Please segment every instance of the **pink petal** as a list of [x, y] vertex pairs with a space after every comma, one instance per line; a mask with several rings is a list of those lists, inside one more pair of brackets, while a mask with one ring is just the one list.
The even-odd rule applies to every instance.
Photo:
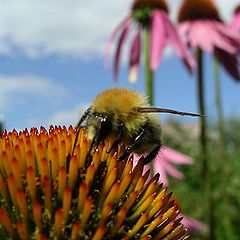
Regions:
[[221, 49], [217, 48], [216, 48], [214, 52], [215, 57], [217, 58], [219, 62], [223, 65], [226, 70], [235, 80], [240, 81], [239, 63], [239, 61], [236, 55], [229, 54], [229, 53]]
[[167, 172], [165, 170], [164, 166], [158, 161], [155, 159], [153, 162], [153, 170], [154, 168], [153, 172], [154, 176], [156, 173], [160, 173], [160, 182], [163, 183], [164, 186], [168, 186], [168, 184], [169, 180], [168, 182]]
[[104, 65], [107, 69], [109, 66], [109, 55], [111, 54], [109, 54], [111, 46], [118, 33], [127, 26], [130, 24], [128, 23], [132, 21], [131, 16], [127, 16], [126, 18], [122, 20], [114, 30], [107, 41], [105, 51], [104, 57], [105, 55], [104, 63]]
[[181, 214], [180, 216], [183, 217], [182, 223], [191, 230], [195, 232], [195, 231], [198, 232], [206, 233], [208, 228], [207, 224], [204, 223], [197, 220]]
[[195, 62], [193, 58], [188, 52], [186, 47], [183, 43], [177, 31], [174, 26], [169, 19], [166, 13], [165, 12], [162, 16], [163, 22], [166, 29], [168, 35], [168, 39], [172, 44], [175, 48], [177, 53], [179, 56], [184, 62], [189, 71], [190, 71], [196, 66]]
[[[159, 163], [162, 167], [164, 172], [169, 175], [173, 177], [174, 178], [179, 179], [183, 179], [185, 176], [178, 170], [172, 165], [167, 161], [165, 160], [160, 161]], [[160, 174], [163, 172], [159, 172]]]
[[[222, 23], [216, 22], [211, 24], [214, 26], [213, 27], [217, 30], [221, 38], [226, 42], [224, 43], [229, 45], [224, 45], [227, 47], [221, 49], [224, 49], [229, 52], [229, 53], [234, 54], [238, 53], [240, 49], [240, 34], [235, 30], [234, 30], [228, 26]], [[221, 48], [220, 46], [217, 47]]]
[[193, 162], [192, 158], [191, 158], [184, 154], [172, 149], [165, 146], [164, 146], [162, 150], [162, 156], [163, 154], [165, 159], [166, 157], [167, 161], [177, 164], [192, 164]]
[[236, 13], [238, 14], [235, 14], [230, 24], [231, 27], [236, 30], [240, 30], [240, 13]]
[[215, 34], [205, 21], [201, 20], [194, 20], [196, 21], [192, 21], [191, 30], [190, 28], [189, 35], [189, 40], [191, 47], [196, 48], [198, 47], [206, 51], [207, 52], [212, 53], [214, 49], [214, 45], [212, 41], [212, 35], [214, 35]]
[[151, 33], [150, 40], [151, 38], [150, 47], [150, 60], [151, 68], [154, 72], [156, 70], [161, 60], [163, 53], [165, 42], [166, 35], [165, 30], [165, 28], [163, 24], [162, 17], [161, 18], [162, 11], [156, 10], [155, 9], [152, 13], [152, 20]]
[[119, 70], [120, 60], [122, 47], [127, 36], [130, 28], [131, 22], [132, 21], [128, 21], [123, 29], [118, 42], [117, 47], [115, 54], [114, 61], [114, 67], [113, 71], [114, 75], [114, 80], [118, 79], [117, 78], [117, 77]]
[[139, 67], [140, 60], [141, 46], [141, 37], [140, 32], [141, 34], [141, 30], [142, 29], [138, 28], [136, 33], [133, 39], [131, 46], [130, 57], [129, 68], [129, 79], [131, 83], [135, 83], [137, 78], [137, 75]]
[[[212, 34], [213, 33], [215, 34], [210, 35], [213, 42], [216, 47], [232, 54], [236, 54], [239, 50], [240, 46], [239, 42], [240, 40], [239, 38], [231, 38], [231, 31], [229, 34], [229, 30], [233, 31], [230, 29], [232, 28], [227, 27], [222, 24], [221, 24], [216, 21], [208, 21], [208, 23], [212, 30]], [[230, 38], [232, 42], [232, 44], [229, 40], [229, 38]], [[235, 42], [232, 41], [236, 40], [235, 41]], [[228, 34], [230, 35], [227, 35]]]

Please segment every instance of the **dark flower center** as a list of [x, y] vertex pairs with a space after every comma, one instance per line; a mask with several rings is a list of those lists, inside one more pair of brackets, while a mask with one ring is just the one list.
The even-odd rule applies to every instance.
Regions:
[[213, 0], [185, 0], [181, 6], [179, 12], [178, 16], [178, 20], [179, 22], [203, 19], [207, 19], [221, 21], [217, 8], [213, 2], [211, 1]]
[[132, 6], [132, 14], [135, 20], [142, 25], [143, 25], [143, 27], [149, 26], [151, 17], [151, 12], [156, 9], [166, 11], [164, 12], [168, 12], [167, 4], [166, 4], [165, 0], [135, 0]]
[[139, 9], [147, 7], [151, 9], [159, 9], [163, 10], [168, 11], [168, 9], [165, 1], [163, 0], [135, 0], [132, 7], [133, 11]]
[[237, 5], [237, 6], [234, 11], [234, 14], [236, 14], [240, 13], [240, 5]]

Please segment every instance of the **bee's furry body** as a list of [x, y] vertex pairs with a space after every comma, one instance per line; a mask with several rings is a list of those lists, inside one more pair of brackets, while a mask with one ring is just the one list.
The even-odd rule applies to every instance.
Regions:
[[[145, 154], [145, 158], [144, 162], [147, 163], [151, 161], [155, 158], [161, 147], [161, 133], [160, 122], [157, 116], [153, 112], [162, 112], [181, 115], [198, 116], [198, 117], [203, 115], [192, 113], [184, 112], [168, 109], [160, 108], [156, 108], [149, 105], [145, 96], [139, 92], [122, 88], [112, 88], [114, 89], [109, 89], [97, 95], [92, 104], [85, 112], [79, 121], [77, 126], [80, 127], [81, 123], [86, 120], [86, 128], [87, 136], [92, 142], [91, 148], [96, 146], [107, 137], [112, 136], [115, 138], [112, 148], [116, 147], [122, 141], [127, 147], [123, 154], [118, 158], [124, 159], [132, 152], [140, 154]], [[76, 145], [76, 139], [74, 145]]]
[[[116, 88], [112, 89], [109, 89], [97, 95], [88, 111], [88, 117], [86, 123], [87, 134], [89, 139], [93, 140], [97, 134], [101, 135], [99, 127], [100, 126], [102, 117], [107, 118], [106, 128], [104, 133], [108, 132], [107, 135], [113, 135], [122, 142], [129, 146], [133, 152], [140, 154], [149, 153], [156, 148], [159, 148], [154, 152], [158, 152], [161, 145], [161, 135], [160, 122], [158, 118], [155, 114], [144, 113], [140, 113], [134, 110], [135, 108], [148, 106], [147, 99], [144, 95], [136, 91], [130, 90], [123, 88]], [[99, 136], [99, 140], [95, 141], [98, 143], [106, 137], [106, 133], [103, 137]], [[138, 139], [139, 134], [142, 136]]]

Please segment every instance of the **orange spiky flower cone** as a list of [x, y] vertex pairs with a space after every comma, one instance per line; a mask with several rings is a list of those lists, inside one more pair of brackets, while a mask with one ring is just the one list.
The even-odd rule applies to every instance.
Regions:
[[89, 156], [88, 152], [90, 144], [84, 136], [84, 128], [80, 129], [80, 133], [77, 140], [77, 144], [72, 155], [72, 151], [77, 131], [71, 127], [50, 127], [49, 131], [42, 127], [39, 132], [35, 127], [30, 130], [5, 132], [0, 140], [0, 239], [90, 239], [94, 240], [109, 239], [166, 239], [188, 239], [187, 230], [181, 223], [182, 219], [177, 217], [180, 211], [172, 198], [171, 193], [167, 193], [167, 189], [158, 184], [159, 174], [148, 181], [149, 171], [143, 174], [143, 163], [141, 159], [133, 169], [133, 159], [129, 159], [119, 162], [118, 157], [124, 146], [119, 146], [117, 151], [107, 152], [111, 145], [111, 139], [101, 143], [97, 149]]

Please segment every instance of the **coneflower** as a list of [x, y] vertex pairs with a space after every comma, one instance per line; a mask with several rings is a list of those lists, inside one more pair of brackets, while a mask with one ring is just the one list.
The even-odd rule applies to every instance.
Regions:
[[100, 144], [95, 151], [89, 154], [90, 142], [85, 138], [84, 129], [80, 129], [76, 147], [72, 151], [77, 131], [72, 127], [50, 127], [49, 131], [42, 127], [38, 131], [35, 127], [30, 130], [5, 132], [0, 140], [0, 239], [82, 239], [86, 240], [115, 239], [188, 239], [187, 229], [181, 223], [182, 218], [178, 217], [180, 212], [171, 194], [158, 183], [159, 174], [148, 180], [149, 172], [143, 173], [143, 158], [134, 168], [132, 158], [119, 162], [118, 157], [125, 147], [120, 144], [116, 151], [108, 152], [112, 143], [110, 139]]
[[212, 0], [184, 0], [180, 8], [178, 16], [179, 25], [179, 29], [181, 33], [185, 38], [188, 44], [192, 48], [198, 48], [209, 53], [212, 53], [219, 62], [226, 70], [235, 80], [240, 80], [239, 65], [236, 55], [239, 51], [240, 47], [240, 38], [238, 33], [222, 22], [218, 10], [216, 6]]
[[119, 35], [114, 59], [114, 79], [116, 80], [119, 71], [120, 59], [123, 46], [130, 32], [131, 28], [135, 32], [131, 43], [129, 59], [129, 79], [132, 83], [136, 81], [142, 52], [142, 44], [144, 41], [145, 47], [145, 66], [149, 65], [151, 71], [155, 71], [161, 61], [164, 49], [168, 44], [172, 45], [180, 58], [190, 70], [196, 65], [193, 58], [189, 55], [185, 46], [181, 40], [175, 27], [168, 16], [168, 8], [165, 0], [135, 0], [132, 5], [130, 13], [115, 29], [109, 39], [107, 46], [107, 52], [115, 38]]

